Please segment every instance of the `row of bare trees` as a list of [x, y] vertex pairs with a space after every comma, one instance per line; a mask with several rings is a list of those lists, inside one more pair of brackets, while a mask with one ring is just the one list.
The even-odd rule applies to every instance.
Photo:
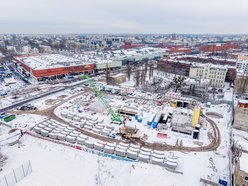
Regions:
[[[145, 67], [139, 68], [135, 71], [135, 76], [134, 74], [135, 81], [137, 88], [140, 85], [144, 85], [146, 83], [146, 79], [148, 71], [148, 67], [149, 69], [149, 78], [150, 80], [153, 76], [153, 72], [154, 70], [153, 65], [148, 65], [147, 61], [145, 64]], [[129, 81], [130, 79], [130, 72], [131, 72], [129, 68], [128, 73]]]
[[[135, 68], [129, 63], [128, 63], [126, 72], [127, 74], [127, 78], [129, 82], [131, 78], [132, 73], [136, 84], [136, 86], [137, 86], [145, 84], [147, 75], [147, 73], [149, 73], [148, 76], [150, 80], [153, 76], [154, 69], [153, 64], [148, 64], [148, 62], [146, 62], [144, 66], [145, 67], [137, 67], [137, 69], [133, 69]], [[106, 77], [106, 81], [108, 85], [109, 84], [109, 80], [111, 71], [107, 64], [106, 67], [105, 73]]]

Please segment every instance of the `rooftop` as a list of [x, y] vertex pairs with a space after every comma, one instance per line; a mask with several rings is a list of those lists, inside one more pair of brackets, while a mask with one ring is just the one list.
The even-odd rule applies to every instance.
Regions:
[[248, 163], [248, 154], [246, 153], [242, 153], [241, 157], [240, 158], [240, 170], [244, 171], [244, 172], [248, 173], [248, 165], [247, 167]]
[[177, 56], [178, 59], [188, 59], [193, 58], [197, 59], [201, 60], [199, 59], [205, 60], [203, 59], [208, 60], [212, 60], [221, 62], [221, 61], [225, 62], [223, 61], [231, 62], [235, 64], [237, 60], [236, 59], [228, 58], [210, 56], [206, 56], [201, 54], [196, 54], [198, 55], [189, 55]]
[[196, 62], [192, 63], [192, 67], [200, 67], [204, 68], [205, 66], [210, 65], [210, 68], [213, 69], [220, 69], [227, 70], [227, 67], [223, 65], [218, 65], [207, 63], [194, 63]]
[[162, 53], [163, 55], [165, 51], [163, 49], [150, 47], [147, 47], [143, 48], [137, 49], [119, 50], [102, 52], [89, 52], [81, 54], [75, 54], [74, 57], [80, 60], [85, 61], [86, 61], [98, 64], [103, 63], [111, 63], [111, 62], [125, 59], [130, 58], [134, 58], [140, 56], [152, 55], [156, 55], [160, 54], [162, 57]]
[[51, 68], [57, 68], [66, 67], [79, 66], [85, 64], [89, 64], [87, 61], [87, 63], [81, 60], [77, 59], [73, 57], [70, 57], [58, 54], [38, 54], [40, 55], [22, 56], [15, 57], [16, 60], [20, 61], [25, 64], [31, 68], [35, 70], [39, 70]]
[[[211, 62], [207, 63], [202, 63], [199, 61], [200, 62], [187, 60], [185, 58], [181, 57], [174, 58], [172, 57], [168, 59], [164, 58], [163, 61], [173, 62], [177, 63], [181, 63], [191, 65], [197, 67], [201, 67], [199, 66], [204, 67], [206, 65], [210, 64], [211, 66], [211, 68], [220, 68], [225, 69], [229, 68], [228, 69], [232, 68], [235, 69], [236, 67], [236, 66], [218, 64], [212, 64]], [[205, 58], [208, 59], [212, 59], [210, 58]], [[194, 57], [192, 56], [194, 55], [190, 56], [190, 57]], [[236, 60], [235, 61], [236, 63]]]

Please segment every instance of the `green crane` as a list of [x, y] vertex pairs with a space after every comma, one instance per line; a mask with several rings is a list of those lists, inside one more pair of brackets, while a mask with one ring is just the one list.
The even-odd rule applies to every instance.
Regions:
[[83, 77], [87, 82], [87, 83], [89, 86], [91, 90], [102, 104], [103, 104], [104, 107], [108, 112], [109, 113], [111, 114], [113, 120], [118, 122], [122, 122], [118, 115], [115, 113], [114, 112], [111, 107], [108, 103], [103, 97], [101, 93], [95, 85], [95, 83], [88, 77], [90, 76], [84, 75]]

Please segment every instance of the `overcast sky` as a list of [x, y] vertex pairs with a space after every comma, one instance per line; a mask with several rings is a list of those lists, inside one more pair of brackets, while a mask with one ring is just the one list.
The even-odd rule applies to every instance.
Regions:
[[232, 33], [237, 34], [248, 34], [248, 0], [0, 0], [0, 34], [7, 33], [29, 33], [33, 34], [42, 33], [60, 34], [77, 33], [175, 33], [193, 33], [200, 34], [205, 33], [228, 34]]

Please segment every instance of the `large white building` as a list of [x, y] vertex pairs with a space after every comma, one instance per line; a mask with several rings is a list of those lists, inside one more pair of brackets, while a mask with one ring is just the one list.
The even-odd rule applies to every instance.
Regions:
[[238, 59], [237, 62], [237, 70], [240, 72], [245, 73], [243, 74], [248, 74], [248, 56], [247, 59]]
[[219, 88], [224, 87], [224, 84], [227, 71], [228, 70], [227, 67], [219, 65], [215, 65], [208, 63], [207, 64], [193, 63], [190, 68], [190, 70], [189, 77], [199, 79], [208, 79], [210, 82], [210, 86], [217, 87]]
[[164, 55], [165, 51], [162, 49], [158, 48], [146, 47], [147, 48], [133, 49], [123, 50], [119, 50], [103, 52], [89, 52], [81, 54], [76, 54], [72, 57], [74, 57], [82, 61], [87, 62], [94, 63], [95, 65], [95, 70], [102, 70], [108, 68], [106, 67], [113, 68], [119, 68], [122, 66], [127, 65], [127, 61], [139, 62], [146, 59], [148, 60], [152, 60], [158, 58], [162, 58]]

